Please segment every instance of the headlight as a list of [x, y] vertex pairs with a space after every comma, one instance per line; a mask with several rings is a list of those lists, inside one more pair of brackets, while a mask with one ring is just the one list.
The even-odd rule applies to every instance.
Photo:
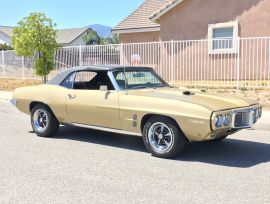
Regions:
[[218, 129], [219, 128], [223, 126], [223, 116], [221, 115], [217, 115], [215, 119], [215, 125]]
[[230, 113], [222, 113], [224, 114], [220, 114], [215, 117], [215, 122], [214, 120], [215, 126], [216, 128], [229, 127], [231, 126], [232, 120], [232, 114]]
[[223, 125], [227, 127], [231, 125], [231, 121], [232, 115], [231, 114], [227, 114], [224, 116], [224, 120]]

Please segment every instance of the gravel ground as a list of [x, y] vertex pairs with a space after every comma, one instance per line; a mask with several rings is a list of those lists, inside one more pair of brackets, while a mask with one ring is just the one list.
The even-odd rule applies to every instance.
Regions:
[[215, 143], [190, 143], [180, 157], [173, 160], [166, 160], [152, 157], [145, 149], [141, 138], [132, 136], [115, 134], [73, 127], [61, 127], [56, 139], [38, 138], [31, 130], [28, 116], [20, 113], [6, 101], [0, 99], [0, 203], [143, 203], [243, 203], [270, 203], [270, 112], [265, 113], [259, 124], [252, 130], [245, 130], [232, 136], [223, 142]]
[[41, 84], [41, 82], [40, 80], [28, 79], [24, 79], [8, 78], [0, 78], [0, 90], [5, 91], [12, 91], [17, 88], [21, 87], [37, 85]]

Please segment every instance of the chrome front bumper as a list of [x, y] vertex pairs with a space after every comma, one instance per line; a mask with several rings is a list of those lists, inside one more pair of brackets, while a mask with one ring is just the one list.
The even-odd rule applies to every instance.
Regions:
[[215, 132], [220, 132], [230, 130], [238, 130], [243, 129], [250, 128], [261, 118], [262, 114], [262, 107], [259, 105], [253, 105], [253, 106], [228, 110], [213, 112], [211, 118], [211, 130]]

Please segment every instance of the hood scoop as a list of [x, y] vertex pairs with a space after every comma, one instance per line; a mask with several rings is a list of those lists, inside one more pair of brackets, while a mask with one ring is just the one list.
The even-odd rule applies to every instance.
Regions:
[[184, 91], [183, 94], [187, 96], [191, 96], [196, 94], [193, 92], [188, 91]]

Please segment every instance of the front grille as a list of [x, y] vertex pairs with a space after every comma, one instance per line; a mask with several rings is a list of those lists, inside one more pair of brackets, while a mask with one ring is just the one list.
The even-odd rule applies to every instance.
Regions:
[[252, 126], [254, 122], [254, 116], [253, 118], [254, 114], [254, 110], [245, 110], [247, 111], [243, 111], [234, 113], [234, 127], [237, 128], [248, 128]]

